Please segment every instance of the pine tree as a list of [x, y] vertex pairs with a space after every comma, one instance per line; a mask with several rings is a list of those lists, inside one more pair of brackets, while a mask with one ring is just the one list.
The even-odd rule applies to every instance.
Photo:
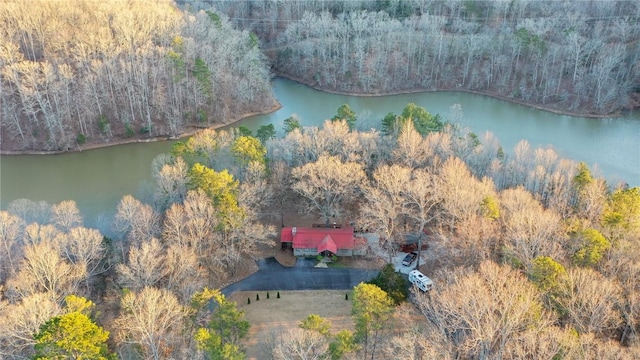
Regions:
[[[41, 326], [39, 332], [34, 335], [36, 342], [34, 349], [36, 354], [35, 358], [39, 359], [43, 358], [50, 359], [66, 358], [87, 359], [116, 359], [115, 355], [109, 352], [107, 345], [107, 341], [109, 337], [109, 333], [96, 324], [89, 316], [81, 311], [86, 311], [93, 307], [92, 303], [85, 300], [84, 302], [87, 306], [60, 316], [52, 318]], [[85, 299], [73, 297], [77, 299]]]

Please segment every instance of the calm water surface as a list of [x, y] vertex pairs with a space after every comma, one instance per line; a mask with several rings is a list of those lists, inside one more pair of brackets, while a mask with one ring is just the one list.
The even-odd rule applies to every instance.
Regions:
[[[488, 131], [494, 133], [504, 148], [509, 151], [522, 139], [528, 140], [533, 147], [553, 147], [561, 156], [588, 163], [601, 176], [615, 183], [623, 181], [633, 186], [640, 186], [640, 114], [637, 113], [621, 119], [589, 119], [563, 116], [537, 110], [487, 97], [472, 94], [448, 92], [411, 94], [376, 97], [355, 97], [324, 93], [285, 79], [276, 79], [273, 83], [276, 95], [282, 105], [281, 109], [273, 113], [244, 119], [232, 126], [245, 125], [253, 130], [272, 122], [282, 136], [283, 120], [296, 113], [304, 126], [321, 126], [324, 120], [333, 116], [340, 105], [347, 103], [358, 114], [358, 128], [365, 130], [378, 127], [382, 118], [389, 112], [399, 113], [407, 103], [413, 102], [445, 117], [453, 104], [461, 104], [464, 115], [461, 123], [480, 135]], [[130, 144], [75, 153], [48, 156], [34, 155], [0, 157], [0, 208], [5, 210], [9, 202], [21, 198], [55, 203], [69, 199], [75, 200], [86, 218], [88, 224], [94, 224], [97, 217], [113, 213], [120, 198], [128, 193], [142, 199], [149, 194], [151, 186], [151, 161], [158, 154], [169, 151], [173, 142], [163, 142]]]

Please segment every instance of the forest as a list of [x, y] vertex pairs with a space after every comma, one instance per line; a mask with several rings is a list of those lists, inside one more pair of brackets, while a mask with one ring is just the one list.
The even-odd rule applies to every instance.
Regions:
[[[275, 339], [262, 339], [265, 359], [637, 359], [640, 355], [640, 188], [607, 183], [584, 164], [560, 157], [552, 148], [533, 148], [524, 139], [508, 152], [491, 133], [476, 134], [458, 125], [463, 114], [459, 105], [440, 115], [412, 103], [380, 120], [379, 130], [357, 131], [358, 115], [345, 104], [320, 127], [303, 127], [295, 116], [286, 119], [281, 138], [272, 124], [253, 132], [244, 126], [221, 131], [210, 127], [235, 117], [271, 108], [270, 67], [330, 90], [353, 92], [454, 88], [490, 92], [537, 103], [606, 114], [629, 105], [638, 79], [637, 4], [630, 2], [591, 2], [579, 7], [572, 2], [277, 1], [194, 1], [181, 9], [168, 1], [44, 1], [0, 3], [0, 41], [2, 149], [67, 150], [84, 144], [117, 142], [127, 138], [173, 137], [195, 128], [203, 128], [150, 163], [154, 189], [147, 197], [122, 196], [107, 229], [89, 228], [73, 199], [54, 204], [24, 199], [13, 201], [0, 214], [0, 359], [96, 358], [101, 359], [244, 359], [249, 321], [219, 290], [252, 267], [264, 251], [274, 247], [284, 211], [292, 209], [320, 222], [350, 223], [377, 235], [388, 258], [396, 253], [401, 236], [428, 232], [428, 251], [435, 256], [420, 267], [435, 282], [430, 293], [409, 290], [386, 266], [372, 283], [356, 285], [351, 296], [354, 331], [331, 332], [325, 319], [309, 314], [298, 331]], [[404, 310], [407, 305], [418, 313], [416, 325], [397, 332], [388, 320]], [[406, 36], [409, 30], [438, 36]]]
[[379, 94], [426, 90], [450, 90], [479, 92], [560, 112], [594, 116], [615, 114], [621, 110], [637, 107], [640, 103], [640, 44], [638, 40], [640, 8], [637, 2], [625, 1], [436, 1], [414, 0], [341, 1], [220, 1], [201, 1], [216, 6], [241, 28], [254, 31], [259, 37], [276, 73], [299, 80], [323, 90], [352, 94]]
[[0, 4], [0, 85], [1, 150], [22, 150], [61, 151], [78, 150], [93, 144], [103, 145], [135, 139], [176, 137], [188, 133], [190, 129], [206, 127], [237, 119], [244, 115], [271, 109], [277, 104], [272, 94], [267, 60], [259, 48], [258, 39], [247, 31], [236, 30], [224, 17], [212, 12], [189, 13], [179, 10], [172, 1], [163, 0], [151, 2], [118, 0], [103, 2], [87, 0], [59, 1], [38, 0], [34, 1], [5, 1]]
[[[319, 336], [315, 325], [280, 340], [263, 358], [299, 359], [283, 348], [331, 359], [394, 358], [492, 359], [496, 358], [631, 359], [640, 355], [640, 284], [637, 280], [640, 275], [640, 187], [613, 186], [593, 176], [586, 165], [561, 158], [551, 149], [533, 149], [523, 140], [508, 157], [491, 134], [476, 135], [413, 104], [408, 104], [400, 115], [389, 114], [380, 131], [352, 131], [358, 116], [344, 105], [321, 127], [301, 127], [295, 117], [286, 120], [285, 136], [277, 139], [271, 125], [262, 127], [256, 136], [243, 127], [225, 131], [203, 130], [153, 161], [154, 193], [146, 200], [124, 195], [115, 212], [110, 237], [83, 225], [82, 215], [72, 200], [53, 205], [24, 199], [12, 202], [6, 211], [0, 211], [0, 349], [2, 357], [16, 359], [91, 351], [78, 344], [92, 343], [102, 358], [171, 358], [242, 359], [247, 324], [235, 307], [216, 291], [261, 254], [261, 250], [275, 246], [275, 229], [285, 208], [290, 206], [319, 220], [349, 222], [378, 234], [390, 258], [397, 250], [396, 240], [404, 234], [429, 230], [429, 249], [437, 259], [422, 265], [438, 286], [429, 294], [412, 293], [411, 300], [424, 318], [401, 335], [383, 326], [404, 298], [391, 290], [363, 283], [353, 291], [355, 331]], [[203, 305], [212, 300], [221, 305], [213, 313]], [[97, 331], [75, 332], [71, 329], [93, 329]]]
[[476, 92], [562, 113], [586, 116], [617, 116], [640, 105], [640, 25], [640, 5], [631, 1], [428, 1], [422, 0], [350, 1], [236, 1], [210, 0], [145, 2], [117, 0], [100, 4], [87, 0], [46, 1], [7, 1], [0, 4], [0, 80], [1, 152], [61, 152], [137, 140], [181, 137], [198, 129], [228, 123], [248, 114], [271, 111], [277, 104], [269, 83], [273, 75], [286, 76], [322, 90], [353, 94], [385, 94], [416, 91], [454, 90]]

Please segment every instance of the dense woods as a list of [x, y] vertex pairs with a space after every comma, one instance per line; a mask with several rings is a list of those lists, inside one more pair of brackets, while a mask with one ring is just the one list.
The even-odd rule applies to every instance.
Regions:
[[182, 135], [189, 126], [204, 127], [231, 121], [245, 114], [272, 109], [275, 104], [269, 82], [269, 71], [256, 38], [246, 31], [235, 30], [225, 17], [212, 12], [187, 12], [180, 10], [170, 1], [49, 1], [10, 1], [0, 4], [0, 114], [2, 120], [2, 150], [76, 150], [86, 143], [101, 144], [137, 138], [169, 137]]
[[392, 0], [383, 1], [202, 1], [207, 5], [212, 4], [227, 14], [241, 28], [255, 31], [260, 37], [276, 71], [322, 89], [341, 92], [374, 94], [418, 90], [468, 90], [491, 94], [564, 112], [587, 114], [607, 114], [638, 105], [640, 78], [639, 16], [640, 8], [636, 2], [616, 1], [573, 2], [569, 1], [450, 1]]
[[[273, 339], [262, 339], [265, 358], [436, 359], [632, 359], [640, 357], [640, 188], [608, 183], [594, 176], [586, 165], [562, 158], [551, 148], [534, 149], [524, 140], [507, 152], [491, 133], [475, 134], [456, 124], [462, 114], [457, 104], [443, 117], [409, 103], [400, 114], [387, 114], [378, 130], [357, 131], [357, 115], [345, 104], [320, 127], [302, 127], [294, 115], [285, 121], [284, 137], [276, 137], [274, 126], [263, 126], [254, 134], [248, 129], [202, 130], [152, 161], [153, 191], [145, 197], [123, 196], [106, 228], [88, 228], [74, 200], [51, 204], [21, 198], [0, 212], [0, 358], [244, 359], [244, 340], [251, 325], [219, 289], [254, 267], [254, 260], [276, 245], [276, 224], [285, 226], [283, 213], [291, 208], [319, 222], [349, 223], [376, 235], [387, 259], [397, 254], [399, 238], [416, 233], [429, 245], [421, 268], [436, 284], [428, 294], [411, 289], [407, 298], [405, 283], [388, 266], [371, 284], [361, 283], [352, 293], [354, 331], [331, 332], [329, 322], [311, 314], [294, 330]], [[631, 2], [545, 2], [301, 1], [193, 2], [180, 9], [167, 1], [119, 1], [7, 2], [0, 4], [0, 113], [2, 117], [2, 149], [65, 150], [87, 142], [106, 143], [126, 138], [180, 135], [190, 126], [204, 127], [273, 106], [265, 48], [275, 70], [326, 89], [349, 92], [383, 92], [422, 89], [477, 90], [553, 107], [605, 114], [632, 105], [633, 87], [638, 85], [638, 4]], [[391, 330], [394, 319], [402, 311], [416, 314], [407, 328]], [[199, 10], [201, 4], [214, 5], [216, 10]]]
[[[396, 304], [403, 301], [402, 283], [388, 269], [370, 285], [362, 285], [353, 294], [355, 332], [326, 333], [323, 319], [311, 318], [301, 324], [302, 329], [265, 344], [268, 358], [288, 359], [292, 350], [342, 358], [376, 358], [402, 356], [415, 359], [426, 353], [438, 358], [532, 358], [557, 356], [569, 359], [632, 358], [639, 356], [638, 275], [640, 228], [640, 189], [612, 185], [592, 176], [588, 167], [560, 157], [551, 149], [531, 149], [524, 140], [507, 156], [490, 133], [479, 137], [442, 119], [440, 130], [421, 133], [415, 129], [416, 119], [396, 116], [397, 132], [353, 131], [345, 119], [327, 120], [322, 128], [289, 126], [285, 137], [257, 139], [247, 129], [203, 130], [152, 162], [156, 190], [146, 199], [123, 196], [106, 238], [99, 230], [87, 228], [73, 200], [52, 205], [24, 200], [14, 201], [0, 216], [0, 281], [3, 287], [0, 308], [0, 348], [4, 357], [17, 359], [55, 351], [79, 351], [69, 344], [54, 343], [48, 334], [59, 328], [73, 336], [86, 336], [72, 331], [73, 326], [95, 330], [89, 351], [127, 358], [216, 358], [220, 353], [243, 359], [243, 342], [247, 325], [232, 303], [207, 288], [220, 288], [276, 242], [273, 224], [280, 224], [283, 208], [292, 206], [316, 219], [353, 223], [376, 234], [390, 258], [398, 250], [396, 239], [427, 230], [428, 257], [422, 268], [437, 284], [429, 295], [412, 291], [411, 300], [419, 311], [416, 327], [391, 331]], [[208, 298], [218, 302], [233, 320], [204, 306]], [[409, 103], [403, 113], [431, 114]], [[240, 333], [221, 332], [220, 326], [229, 326]], [[74, 303], [88, 301], [87, 309]]]
[[273, 109], [275, 102], [269, 83], [270, 69], [324, 90], [362, 94], [374, 94], [424, 90], [458, 90], [484, 93], [566, 113], [601, 116], [637, 107], [640, 102], [639, 5], [628, 1], [594, 2], [522, 1], [502, 2], [396, 0], [392, 1], [177, 1], [181, 8], [168, 0], [153, 3], [114, 1], [103, 3], [80, 1], [11, 1], [0, 4], [0, 34], [4, 40], [0, 46], [0, 113], [2, 117], [2, 151], [65, 151], [81, 149], [84, 144], [97, 145], [142, 138], [176, 137], [191, 127], [205, 127], [234, 120], [243, 115]]

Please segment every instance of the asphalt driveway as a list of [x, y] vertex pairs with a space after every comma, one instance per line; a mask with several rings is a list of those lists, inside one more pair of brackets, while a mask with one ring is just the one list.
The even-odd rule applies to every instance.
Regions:
[[222, 289], [222, 293], [227, 296], [237, 291], [265, 291], [270, 290], [274, 291], [299, 290], [319, 290], [323, 289], [334, 290], [343, 290], [350, 289], [362, 282], [370, 280], [378, 274], [378, 270], [347, 268], [315, 268], [316, 260], [310, 259], [298, 258], [295, 267], [284, 267], [274, 258], [258, 259], [259, 270], [255, 273]]

